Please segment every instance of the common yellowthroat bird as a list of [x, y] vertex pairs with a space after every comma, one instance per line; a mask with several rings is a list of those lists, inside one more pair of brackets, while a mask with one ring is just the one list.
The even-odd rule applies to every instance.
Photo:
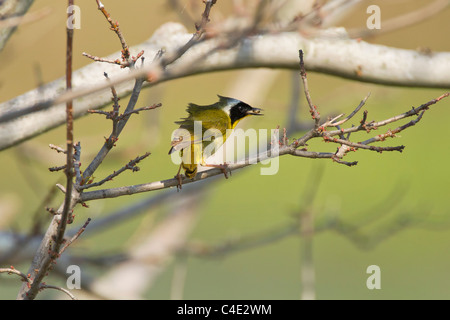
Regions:
[[180, 172], [182, 167], [186, 177], [191, 179], [196, 176], [199, 164], [204, 166], [221, 168], [227, 179], [226, 164], [218, 165], [205, 163], [205, 159], [216, 151], [226, 140], [231, 131], [235, 128], [239, 121], [248, 116], [255, 115], [261, 115], [262, 109], [254, 108], [247, 104], [239, 100], [218, 95], [219, 101], [211, 105], [206, 105], [202, 106], [191, 103], [187, 106], [188, 117], [176, 122], [180, 127], [175, 131], [169, 154], [179, 150], [182, 161], [176, 177], [179, 182], [178, 188], [181, 187], [181, 180]]

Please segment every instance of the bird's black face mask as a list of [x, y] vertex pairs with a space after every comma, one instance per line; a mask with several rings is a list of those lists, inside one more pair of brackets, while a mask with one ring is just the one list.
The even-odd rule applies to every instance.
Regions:
[[230, 110], [230, 117], [232, 125], [237, 121], [247, 116], [252, 115], [263, 115], [260, 113], [262, 109], [257, 108], [253, 108], [247, 104], [242, 102], [241, 102], [233, 106]]

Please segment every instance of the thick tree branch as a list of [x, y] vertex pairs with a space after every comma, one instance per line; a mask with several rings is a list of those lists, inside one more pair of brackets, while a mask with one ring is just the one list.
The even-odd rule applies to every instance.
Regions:
[[[450, 88], [450, 52], [440, 52], [425, 54], [412, 50], [406, 50], [371, 44], [347, 38], [343, 29], [335, 29], [336, 37], [308, 39], [297, 33], [289, 32], [245, 37], [238, 46], [221, 50], [213, 50], [221, 47], [220, 40], [213, 38], [203, 41], [192, 48], [163, 71], [157, 63], [151, 64], [127, 74], [120, 73], [120, 68], [107, 64], [91, 64], [74, 73], [74, 90], [70, 93], [58, 94], [64, 86], [62, 79], [55, 81], [0, 105], [0, 150], [4, 149], [44, 132], [64, 123], [65, 119], [62, 104], [69, 100], [86, 96], [87, 98], [74, 100], [74, 116], [78, 117], [85, 114], [88, 109], [98, 108], [110, 102], [109, 86], [115, 85], [120, 98], [132, 92], [132, 84], [129, 80], [151, 74], [155, 80], [150, 83], [146, 82], [143, 86], [152, 86], [164, 81], [196, 74], [224, 70], [262, 67], [275, 68], [298, 69], [298, 50], [303, 48], [308, 71], [315, 71], [360, 81], [398, 86], [421, 87]], [[130, 52], [145, 50], [147, 56], [156, 56], [162, 47], [167, 53], [179, 51], [192, 37], [181, 24], [167, 23], [157, 30], [151, 39], [136, 48], [130, 48]], [[110, 82], [101, 80], [105, 71], [112, 77]], [[120, 52], [106, 58], [114, 60]], [[200, 62], [200, 57], [206, 57]]]

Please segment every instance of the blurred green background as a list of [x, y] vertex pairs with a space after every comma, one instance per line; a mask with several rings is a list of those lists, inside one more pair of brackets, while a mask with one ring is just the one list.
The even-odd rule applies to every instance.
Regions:
[[[275, 176], [260, 176], [259, 165], [235, 172], [229, 180], [218, 179], [197, 204], [198, 216], [190, 241], [213, 245], [248, 235], [262, 233], [290, 222], [301, 209], [311, 206], [317, 222], [332, 214], [349, 224], [370, 215], [377, 217], [359, 230], [361, 234], [378, 237], [374, 246], [364, 247], [333, 230], [317, 233], [313, 239], [313, 255], [317, 299], [450, 299], [450, 269], [449, 168], [448, 120], [450, 116], [450, 101], [444, 100], [427, 112], [419, 124], [401, 133], [398, 138], [387, 140], [384, 145], [406, 145], [403, 153], [377, 153], [361, 150], [347, 156], [345, 160], [360, 162], [351, 168], [325, 160], [313, 160], [284, 156], [280, 158], [280, 170]], [[138, 106], [161, 102], [162, 108], [133, 116], [120, 138], [118, 145], [95, 174], [98, 180], [149, 150], [153, 154], [139, 165], [141, 169], [138, 173], [125, 172], [106, 186], [111, 187], [143, 183], [171, 178], [178, 170], [167, 155], [174, 121], [184, 115], [187, 103], [209, 104], [216, 100], [216, 94], [227, 94], [245, 72], [241, 70], [202, 75], [171, 81], [143, 91]], [[256, 248], [234, 252], [217, 258], [187, 258], [183, 299], [298, 299], [301, 295], [301, 237], [292, 236]], [[30, 12], [51, 7], [51, 13], [40, 21], [20, 26], [0, 55], [0, 101], [4, 102], [35, 87], [40, 81], [49, 82], [65, 75], [65, 1], [38, 0], [31, 7]], [[61, 127], [0, 153], [0, 202], [4, 203], [1, 229], [27, 232], [32, 224], [33, 213], [53, 186], [64, 179], [63, 173], [50, 173], [47, 168], [63, 164], [64, 158], [48, 148], [48, 144], [64, 145], [65, 128]], [[309, 72], [310, 93], [323, 114], [350, 113], [367, 94], [372, 92], [365, 108], [369, 110], [369, 120], [377, 120], [396, 115], [446, 93], [443, 89], [399, 88], [359, 83]], [[148, 39], [162, 23], [181, 19], [162, 1], [127, 1], [126, 7], [123, 2], [103, 0], [113, 19], [119, 21], [123, 34], [131, 46]], [[75, 254], [97, 255], [129, 250], [138, 235], [148, 232], [170, 211], [170, 206], [163, 206], [106, 231], [82, 236], [70, 250]], [[75, 32], [74, 69], [90, 63], [81, 53], [105, 56], [120, 49], [120, 44], [114, 33], [110, 31], [94, 0], [77, 0], [81, 10], [81, 29]], [[447, 32], [450, 27], [450, 10], [446, 9], [431, 19], [368, 40], [369, 42], [410, 49], [427, 47], [434, 51], [450, 51]], [[291, 93], [291, 71], [274, 69], [264, 74], [273, 77], [268, 89], [263, 89], [258, 98], [258, 107], [265, 109], [265, 117], [245, 120], [241, 127], [272, 128], [285, 126]], [[110, 131], [110, 123], [100, 116], [90, 115], [75, 121], [75, 139], [81, 142], [83, 150], [82, 164], [87, 165]], [[153, 194], [141, 194], [135, 196], [92, 202], [89, 209], [77, 207], [75, 214], [78, 224], [90, 217], [95, 220], [116, 209]], [[152, 299], [169, 299], [174, 272], [174, 265], [170, 263], [144, 297]], [[379, 1], [383, 19], [409, 12], [429, 2], [428, 1]], [[19, 286], [17, 279], [2, 274], [0, 278], [0, 299], [15, 299]], [[368, 290], [366, 268], [374, 264], [381, 267], [381, 290]], [[366, 5], [361, 5], [344, 27], [365, 27]], [[213, 10], [212, 19], [222, 19], [231, 13], [229, 2], [219, 1]], [[305, 202], [304, 193], [321, 171], [319, 187], [313, 203]], [[336, 147], [315, 141], [308, 150], [331, 151]], [[408, 216], [413, 222], [400, 230], [389, 230]], [[392, 210], [381, 203], [394, 198]], [[49, 277], [47, 283], [64, 283], [61, 279]], [[53, 298], [55, 293], [45, 292], [38, 298]], [[307, 112], [301, 112], [301, 120], [309, 120]], [[52, 203], [55, 207], [63, 197], [59, 195]], [[287, 133], [292, 139], [302, 133]], [[15, 265], [25, 271], [29, 265]], [[235, 97], [245, 100], [245, 92]], [[200, 15], [201, 5], [195, 14]]]

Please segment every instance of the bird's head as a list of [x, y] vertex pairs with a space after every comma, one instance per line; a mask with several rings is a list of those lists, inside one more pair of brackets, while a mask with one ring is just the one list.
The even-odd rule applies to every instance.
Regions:
[[264, 114], [261, 113], [262, 109], [258, 108], [254, 108], [242, 101], [232, 98], [224, 97], [219, 95], [220, 101], [219, 101], [222, 105], [223, 110], [228, 114], [231, 120], [232, 127], [234, 128], [239, 121], [245, 117], [252, 115], [256, 115], [260, 116]]

